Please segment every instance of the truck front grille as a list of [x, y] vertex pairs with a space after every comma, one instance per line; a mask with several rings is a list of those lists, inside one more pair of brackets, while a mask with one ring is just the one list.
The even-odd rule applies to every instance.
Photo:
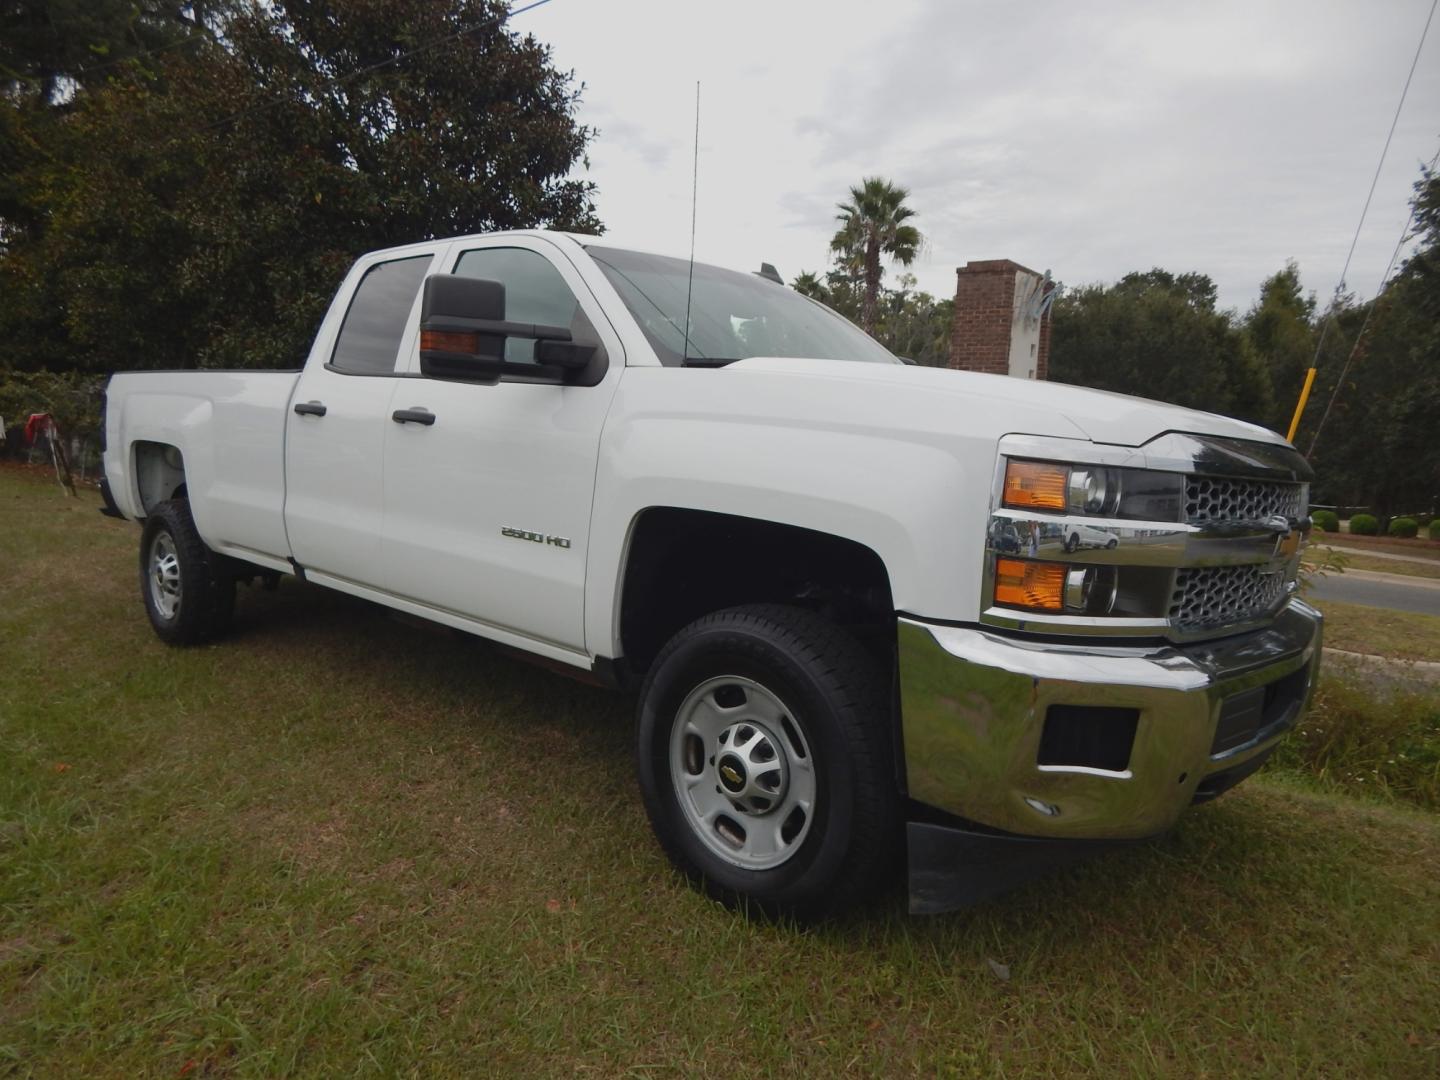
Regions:
[[1276, 515], [1294, 519], [1305, 515], [1308, 494], [1305, 484], [1276, 481], [1237, 479], [1192, 475], [1186, 481], [1186, 520], [1191, 524], [1233, 521], [1264, 521]]
[[1285, 574], [1260, 566], [1246, 566], [1191, 568], [1177, 570], [1168, 616], [1173, 624], [1182, 629], [1195, 629], [1239, 623], [1267, 615], [1276, 608], [1289, 590]]

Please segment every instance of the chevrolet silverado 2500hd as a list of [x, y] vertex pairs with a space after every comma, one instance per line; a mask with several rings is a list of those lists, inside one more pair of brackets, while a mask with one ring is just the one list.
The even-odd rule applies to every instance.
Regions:
[[675, 865], [718, 897], [802, 915], [824, 914], [858, 901], [908, 858], [912, 909], [931, 912], [974, 900], [1083, 850], [1153, 835], [1257, 769], [1306, 706], [1320, 661], [1320, 616], [1294, 594], [1308, 521], [1308, 465], [1276, 434], [1219, 416], [1075, 387], [904, 365], [846, 320], [771, 279], [695, 264], [649, 255], [594, 237], [515, 231], [425, 243], [364, 255], [343, 282], [299, 372], [217, 371], [117, 374], [107, 388], [105, 473], [109, 511], [141, 523], [140, 589], [153, 630], [174, 645], [207, 641], [226, 629], [238, 581], [289, 574], [466, 631], [639, 691], [636, 756], [641, 794], [659, 841]]

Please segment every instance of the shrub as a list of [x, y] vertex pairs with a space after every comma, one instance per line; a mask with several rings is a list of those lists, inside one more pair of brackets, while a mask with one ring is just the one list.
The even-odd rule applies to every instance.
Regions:
[[1388, 535], [1401, 538], [1414, 538], [1418, 531], [1418, 524], [1415, 519], [1408, 517], [1398, 517], [1391, 520], [1388, 529]]
[[1339, 518], [1335, 512], [1327, 510], [1315, 510], [1311, 515], [1313, 526], [1322, 531], [1331, 533], [1339, 531]]
[[1355, 514], [1350, 520], [1350, 526], [1349, 530], [1352, 534], [1372, 536], [1378, 534], [1379, 528], [1378, 520], [1373, 514]]
[[1363, 670], [1335, 664], [1322, 677], [1311, 708], [1297, 730], [1281, 742], [1273, 760], [1279, 769], [1295, 772], [1319, 782], [1321, 786], [1356, 794], [1367, 793], [1406, 801], [1432, 809], [1440, 808], [1440, 699], [1431, 691], [1378, 683]]
[[1440, 540], [1440, 518], [1433, 519], [1428, 527], [1428, 537], [1432, 540]]

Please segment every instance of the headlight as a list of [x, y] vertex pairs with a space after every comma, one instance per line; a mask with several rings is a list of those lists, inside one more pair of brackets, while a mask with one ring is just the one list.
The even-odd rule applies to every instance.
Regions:
[[1001, 501], [1004, 508], [1134, 520], [1174, 521], [1182, 519], [1183, 474], [1142, 469], [1010, 459], [1006, 463]]
[[1114, 602], [1116, 575], [1114, 567], [1073, 567], [1068, 564], [1001, 557], [996, 558], [994, 570], [994, 602], [1001, 606], [1026, 610], [1071, 613], [1108, 614]]
[[1112, 491], [1118, 496], [1118, 474], [1112, 477], [1113, 470], [1093, 468], [1073, 468], [1069, 471], [1068, 490], [1068, 510], [1090, 514], [1099, 514], [1119, 499], [1112, 499]]

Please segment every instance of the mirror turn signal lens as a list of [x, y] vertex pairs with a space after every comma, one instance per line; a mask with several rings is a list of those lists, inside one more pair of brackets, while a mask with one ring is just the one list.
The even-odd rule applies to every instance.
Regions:
[[473, 355], [479, 353], [479, 334], [476, 332], [421, 330], [420, 350], [447, 352]]
[[1070, 470], [1067, 466], [1031, 461], [1008, 461], [1006, 468], [1002, 501], [1006, 507], [1066, 510]]
[[1064, 610], [1068, 568], [1066, 564], [1029, 561], [999, 557], [995, 563], [994, 602], [1007, 606], [1058, 612]]

